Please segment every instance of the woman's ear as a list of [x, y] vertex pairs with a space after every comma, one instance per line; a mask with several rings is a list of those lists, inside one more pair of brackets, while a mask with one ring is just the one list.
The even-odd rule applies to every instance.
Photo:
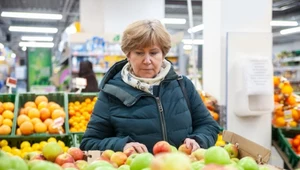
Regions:
[[130, 61], [130, 52], [128, 52], [127, 57], [127, 61]]

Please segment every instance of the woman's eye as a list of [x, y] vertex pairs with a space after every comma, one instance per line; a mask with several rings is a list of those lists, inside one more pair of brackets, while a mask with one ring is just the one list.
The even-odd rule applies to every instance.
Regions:
[[156, 55], [158, 53], [156, 52], [152, 52], [151, 55]]
[[136, 52], [137, 55], [142, 55], [144, 53], [142, 52]]

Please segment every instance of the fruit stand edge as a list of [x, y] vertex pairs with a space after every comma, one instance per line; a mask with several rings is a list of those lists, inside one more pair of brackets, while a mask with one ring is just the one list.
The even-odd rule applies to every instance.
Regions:
[[279, 143], [273, 140], [272, 143], [273, 147], [274, 146], [276, 150], [277, 151], [284, 162], [284, 163], [287, 167], [288, 168], [290, 169], [288, 170], [292, 170], [294, 169], [291, 164], [290, 164], [287, 156], [281, 149], [278, 144]]

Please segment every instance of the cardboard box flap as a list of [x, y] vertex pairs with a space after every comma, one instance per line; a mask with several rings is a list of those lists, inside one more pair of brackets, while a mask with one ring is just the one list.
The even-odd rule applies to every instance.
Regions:
[[226, 131], [223, 131], [223, 140], [230, 143], [234, 144], [238, 144], [239, 153], [239, 157], [241, 158], [247, 156], [249, 156], [255, 159], [257, 162], [262, 163], [267, 163], [269, 160], [271, 155], [271, 151], [262, 146], [255, 143], [243, 137], [232, 132], [228, 131], [224, 130]]

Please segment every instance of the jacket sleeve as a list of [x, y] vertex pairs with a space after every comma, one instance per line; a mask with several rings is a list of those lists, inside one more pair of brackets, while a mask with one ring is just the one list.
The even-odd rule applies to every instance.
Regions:
[[190, 102], [192, 113], [191, 112], [192, 118], [193, 130], [192, 134], [187, 137], [191, 138], [197, 141], [201, 148], [208, 148], [215, 145], [217, 138], [217, 136], [220, 131], [220, 127], [216, 121], [214, 120], [206, 107], [203, 102], [200, 96], [191, 81], [185, 77], [184, 78], [186, 83], [185, 87], [186, 87], [187, 92]]
[[113, 126], [110, 120], [109, 105], [109, 100], [107, 96], [101, 91], [99, 94], [99, 96], [94, 108], [94, 110], [83, 137], [80, 145], [80, 149], [85, 150], [98, 150], [103, 151], [109, 149], [116, 151], [123, 151], [123, 149], [126, 143], [133, 141], [129, 136], [121, 137], [116, 137], [115, 131]]

